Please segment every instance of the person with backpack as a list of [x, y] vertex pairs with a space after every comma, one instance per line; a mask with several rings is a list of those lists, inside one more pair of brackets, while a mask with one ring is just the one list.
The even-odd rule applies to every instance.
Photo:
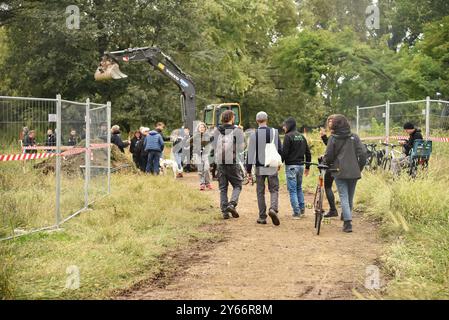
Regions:
[[264, 112], [259, 112], [256, 116], [256, 120], [258, 127], [251, 135], [249, 140], [247, 162], [247, 173], [251, 176], [252, 166], [256, 165], [256, 173], [257, 195], [259, 213], [258, 224], [266, 224], [267, 214], [267, 206], [265, 200], [265, 195], [266, 181], [268, 181], [268, 187], [270, 194], [270, 206], [268, 213], [274, 225], [279, 227], [280, 223], [278, 214], [279, 198], [279, 181], [278, 172], [282, 163], [282, 146], [278, 131], [272, 128], [268, 127], [268, 115]]
[[[225, 220], [230, 218], [230, 214], [234, 218], [239, 218], [237, 207], [243, 184], [243, 176], [238, 161], [238, 155], [244, 150], [244, 144], [243, 131], [234, 125], [235, 120], [235, 116], [234, 112], [230, 110], [226, 110], [221, 115], [221, 124], [214, 134], [213, 145], [215, 160], [217, 167], [217, 175], [219, 184], [220, 196], [220, 206], [223, 217]], [[228, 197], [228, 187], [231, 183], [233, 190], [230, 200]]]
[[146, 173], [150, 173], [152, 174], [159, 175], [160, 171], [160, 160], [162, 156], [162, 153], [164, 149], [164, 142], [161, 135], [155, 130], [152, 130], [146, 137], [144, 143], [144, 149], [148, 154], [148, 160], [146, 168]]
[[305, 164], [305, 162], [310, 163], [312, 159], [310, 150], [307, 141], [303, 135], [298, 132], [296, 122], [294, 118], [288, 118], [284, 123], [283, 128], [286, 133], [282, 149], [282, 159], [285, 163], [285, 168], [287, 185], [290, 197], [290, 200], [293, 211], [293, 218], [299, 218], [305, 214], [305, 201], [302, 186], [303, 175], [308, 176], [309, 174], [310, 164]]
[[332, 173], [335, 180], [340, 198], [344, 221], [343, 232], [349, 233], [353, 231], [352, 224], [352, 219], [353, 203], [357, 182], [361, 177], [361, 173], [366, 163], [367, 155], [366, 149], [357, 135], [352, 133], [349, 122], [345, 116], [337, 114], [329, 117], [328, 122], [329, 127], [332, 133], [328, 141], [327, 148], [323, 160], [324, 164], [328, 165], [332, 169], [337, 171]]

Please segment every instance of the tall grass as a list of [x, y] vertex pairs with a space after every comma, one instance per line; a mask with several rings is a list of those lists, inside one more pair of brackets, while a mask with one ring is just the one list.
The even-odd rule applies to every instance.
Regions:
[[[158, 272], [163, 267], [159, 257], [169, 250], [186, 245], [189, 241], [216, 237], [218, 235], [198, 229], [202, 225], [214, 223], [218, 215], [210, 204], [209, 198], [168, 177], [152, 177], [137, 175], [114, 175], [112, 195], [94, 204], [90, 210], [64, 225], [64, 231], [31, 235], [13, 241], [0, 243], [0, 261], [6, 261], [12, 251], [14, 259], [0, 265], [0, 296], [8, 298], [28, 299], [107, 298], [116, 290], [125, 288]], [[73, 265], [79, 267], [81, 278], [81, 286], [79, 290], [66, 290], [65, 286], [67, 277], [66, 268]]]
[[435, 157], [431, 162], [429, 171], [421, 174], [418, 178], [413, 180], [405, 175], [395, 179], [387, 174], [377, 174], [365, 173], [359, 184], [356, 200], [359, 208], [363, 210], [366, 214], [381, 222], [381, 233], [387, 241], [385, 254], [382, 258], [384, 265], [384, 269], [391, 279], [386, 289], [386, 297], [396, 299], [449, 299], [449, 214], [448, 171], [449, 159], [442, 157]]

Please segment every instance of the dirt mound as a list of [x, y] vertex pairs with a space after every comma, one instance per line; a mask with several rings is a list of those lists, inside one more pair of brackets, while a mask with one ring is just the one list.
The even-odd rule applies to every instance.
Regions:
[[[70, 176], [83, 174], [85, 165], [85, 153], [80, 153], [80, 154], [64, 156], [61, 163], [61, 169], [62, 173]], [[111, 150], [111, 168], [113, 172], [121, 170], [129, 170], [133, 171], [136, 170], [135, 166], [132, 160], [122, 153], [116, 145], [112, 145]], [[95, 149], [92, 151], [91, 164], [91, 172], [95, 172], [105, 170], [104, 168], [107, 167], [107, 148]], [[56, 158], [51, 158], [35, 165], [34, 168], [40, 170], [45, 174], [55, 172]], [[85, 142], [82, 141], [76, 147], [84, 148]], [[102, 141], [91, 141], [92, 144], [104, 143]]]

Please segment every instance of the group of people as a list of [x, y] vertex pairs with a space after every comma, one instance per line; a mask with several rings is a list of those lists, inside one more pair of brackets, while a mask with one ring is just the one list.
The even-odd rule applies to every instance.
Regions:
[[[143, 127], [135, 132], [131, 140], [123, 142], [120, 136], [120, 128], [116, 126], [112, 127], [112, 143], [116, 144], [122, 152], [129, 146], [136, 166], [146, 173], [159, 174], [160, 170], [159, 165], [164, 149], [164, 142], [170, 140], [174, 143], [172, 153], [179, 171], [177, 177], [182, 177], [183, 166], [194, 164], [199, 172], [200, 190], [212, 190], [211, 168], [215, 168], [220, 194], [220, 209], [224, 219], [238, 218], [239, 214], [237, 209], [243, 184], [242, 160], [250, 180], [255, 170], [256, 193], [259, 212], [257, 223], [265, 225], [269, 217], [275, 226], [280, 226], [279, 207], [279, 172], [283, 162], [285, 166], [285, 172], [293, 219], [299, 219], [305, 215], [306, 205], [302, 185], [304, 176], [308, 176], [311, 167], [312, 155], [306, 138], [299, 132], [294, 118], [289, 118], [282, 123], [285, 136], [282, 142], [278, 131], [268, 125], [269, 118], [267, 112], [259, 112], [256, 117], [258, 128], [252, 132], [246, 144], [242, 128], [235, 125], [235, 114], [230, 109], [221, 114], [221, 126], [210, 131], [204, 123], [200, 122], [191, 135], [189, 128], [182, 128], [175, 131], [171, 138], [164, 138], [163, 133], [165, 126], [161, 121], [153, 130]], [[357, 184], [367, 160], [367, 150], [358, 135], [352, 133], [349, 121], [345, 116], [337, 114], [329, 117], [326, 124], [330, 134], [323, 128], [320, 132], [322, 140], [326, 147], [325, 154], [318, 158], [331, 169], [326, 172], [324, 183], [326, 197], [330, 208], [325, 217], [339, 217], [333, 190], [334, 181], [339, 194], [342, 210], [343, 232], [349, 233], [353, 231], [352, 218], [354, 199]], [[421, 132], [408, 122], [403, 128], [410, 134], [410, 139], [402, 142], [406, 153], [410, 151], [416, 139], [422, 139]], [[273, 157], [273, 148], [279, 157], [278, 161], [267, 165], [267, 159]], [[265, 195], [267, 185], [271, 200], [267, 206]], [[233, 190], [229, 196], [229, 185]], [[242, 159], [246, 149], [246, 158]], [[400, 165], [404, 159], [398, 159]]]
[[[28, 148], [37, 146], [38, 144], [36, 140], [36, 131], [31, 129], [30, 131], [28, 127], [24, 127], [20, 135], [20, 139], [22, 143], [22, 147]], [[67, 146], [75, 146], [80, 143], [81, 139], [77, 133], [75, 129], [71, 129], [67, 140], [65, 144]], [[43, 145], [47, 147], [56, 147], [56, 135], [52, 129], [48, 129], [44, 144]], [[37, 150], [25, 149], [24, 153], [37, 153]], [[45, 152], [55, 152], [54, 148], [50, 148]]]
[[[294, 218], [299, 219], [305, 214], [305, 204], [302, 186], [303, 176], [309, 174], [312, 156], [306, 138], [298, 131], [295, 119], [289, 118], [284, 122], [283, 127], [286, 135], [282, 144], [278, 131], [268, 126], [268, 115], [264, 112], [259, 112], [256, 117], [258, 128], [250, 135], [246, 165], [246, 169], [249, 175], [256, 166], [256, 188], [259, 212], [258, 224], [266, 224], [269, 216], [275, 226], [280, 226], [279, 207], [279, 171], [282, 165], [267, 165], [266, 157], [269, 157], [269, 146], [274, 144], [281, 159], [285, 166], [287, 185]], [[342, 115], [331, 115], [327, 121], [327, 125], [331, 133], [330, 137], [325, 136], [323, 131], [323, 141], [328, 145], [322, 161], [335, 171], [327, 176], [326, 189], [331, 208], [327, 216], [338, 216], [332, 189], [332, 183], [335, 179], [341, 202], [342, 210], [343, 232], [352, 232], [352, 215], [354, 195], [357, 182], [361, 177], [361, 172], [365, 166], [367, 155], [366, 149], [357, 135], [351, 132], [349, 121]], [[218, 174], [220, 194], [220, 205], [222, 213], [224, 219], [240, 217], [237, 208], [240, 194], [242, 187], [243, 176], [238, 164], [238, 150], [244, 147], [243, 140], [239, 138], [242, 134], [240, 128], [234, 126], [235, 117], [232, 111], [227, 111], [222, 114], [222, 125], [217, 129], [215, 150], [218, 167]], [[265, 192], [267, 184], [270, 195], [270, 202], [268, 208], [265, 199]], [[229, 148], [234, 150], [232, 158], [227, 153], [228, 161], [224, 161], [226, 156], [222, 153]], [[232, 196], [228, 198], [228, 189], [230, 183], [232, 187]], [[226, 145], [232, 142], [232, 147]]]

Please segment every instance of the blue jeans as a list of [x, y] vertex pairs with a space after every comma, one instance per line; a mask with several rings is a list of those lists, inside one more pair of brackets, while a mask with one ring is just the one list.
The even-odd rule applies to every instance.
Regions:
[[148, 160], [146, 168], [146, 173], [153, 173], [157, 175], [159, 175], [160, 171], [160, 159], [162, 154], [160, 151], [156, 151], [150, 150], [148, 154]]
[[335, 179], [340, 199], [342, 210], [343, 217], [344, 221], [352, 221], [353, 199], [354, 199], [355, 191], [358, 180], [356, 179], [339, 179]]
[[301, 210], [305, 209], [305, 205], [304, 194], [302, 188], [302, 182], [304, 171], [304, 166], [294, 165], [287, 165], [285, 171], [286, 169], [286, 175], [287, 185], [290, 196], [290, 200], [293, 211], [295, 215], [299, 214]]
[[183, 168], [182, 163], [182, 153], [180, 153], [176, 152], [175, 154], [174, 152], [174, 157], [178, 167], [178, 171], [182, 171]]

